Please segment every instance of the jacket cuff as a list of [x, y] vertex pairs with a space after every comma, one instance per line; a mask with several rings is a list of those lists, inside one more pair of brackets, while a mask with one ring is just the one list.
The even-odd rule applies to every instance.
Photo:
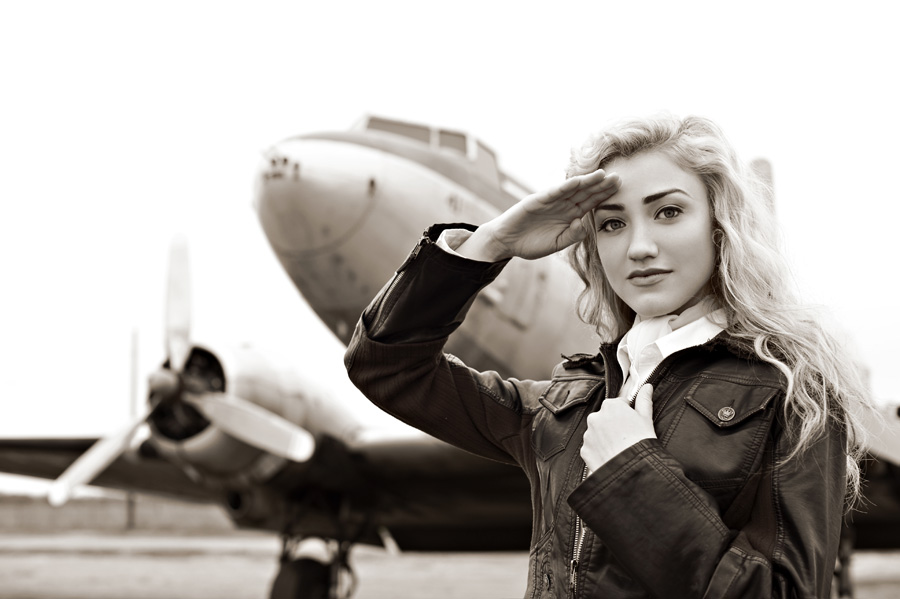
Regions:
[[436, 241], [444, 229], [461, 228], [476, 230], [473, 225], [455, 223], [433, 226], [426, 230], [422, 238], [389, 282], [364, 311], [362, 319], [370, 339], [390, 343], [405, 342], [424, 342], [447, 336], [461, 324], [477, 293], [497, 277], [509, 260], [492, 263], [473, 260], [447, 252], [437, 246]]

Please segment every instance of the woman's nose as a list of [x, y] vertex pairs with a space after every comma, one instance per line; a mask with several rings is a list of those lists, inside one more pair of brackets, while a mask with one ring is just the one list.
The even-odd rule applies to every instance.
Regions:
[[630, 241], [628, 249], [628, 258], [632, 260], [639, 261], [656, 257], [658, 254], [658, 248], [654, 240], [647, 229], [642, 227], [633, 227]]

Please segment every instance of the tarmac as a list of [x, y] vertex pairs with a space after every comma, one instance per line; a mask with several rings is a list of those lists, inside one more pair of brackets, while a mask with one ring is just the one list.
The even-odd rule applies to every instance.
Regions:
[[[208, 598], [265, 599], [276, 572], [280, 543], [275, 535], [247, 532], [206, 535], [191, 535], [139, 532], [117, 533], [74, 532], [61, 534], [0, 534], [0, 598], [7, 599], [203, 599]], [[374, 547], [356, 547], [351, 560], [359, 582], [353, 599], [434, 599], [523, 597], [528, 556], [525, 552], [501, 553], [402, 553], [396, 556]], [[900, 551], [886, 552], [858, 552], [852, 564], [858, 599], [895, 599], [900, 596]]]

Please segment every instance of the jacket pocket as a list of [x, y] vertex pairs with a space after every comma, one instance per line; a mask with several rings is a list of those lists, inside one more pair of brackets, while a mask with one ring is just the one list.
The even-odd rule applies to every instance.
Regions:
[[682, 406], [675, 421], [662, 437], [662, 441], [684, 468], [687, 476], [722, 501], [727, 502], [735, 490], [742, 485], [758, 460], [774, 414], [773, 400], [781, 392], [779, 388], [741, 379], [719, 378], [700, 376], [684, 397]]
[[539, 399], [544, 409], [537, 414], [532, 425], [532, 447], [539, 460], [546, 460], [563, 450], [568, 444], [581, 418], [584, 407], [594, 392], [602, 385], [602, 381], [595, 378], [585, 379], [555, 379]]

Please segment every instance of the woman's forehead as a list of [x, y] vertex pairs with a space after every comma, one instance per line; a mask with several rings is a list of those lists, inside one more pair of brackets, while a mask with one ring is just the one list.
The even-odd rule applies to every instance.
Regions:
[[642, 203], [651, 202], [674, 191], [678, 191], [698, 201], [707, 201], [706, 185], [697, 174], [678, 165], [669, 155], [662, 151], [648, 151], [633, 156], [616, 158], [605, 165], [604, 170], [610, 173], [617, 173], [621, 179], [621, 184], [618, 192], [601, 205], [613, 205], [624, 200], [635, 200]]

